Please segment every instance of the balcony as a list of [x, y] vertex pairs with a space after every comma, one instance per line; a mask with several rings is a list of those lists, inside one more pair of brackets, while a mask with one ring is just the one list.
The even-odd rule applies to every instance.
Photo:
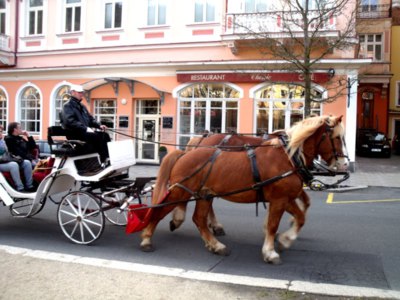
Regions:
[[357, 18], [362, 19], [372, 19], [385, 18], [389, 18], [391, 15], [391, 8], [390, 4], [386, 4], [382, 5], [361, 5], [358, 9], [357, 14]]
[[[282, 37], [293, 37], [293, 33], [303, 34], [302, 22], [302, 18], [299, 13], [293, 12], [273, 11], [275, 12], [251, 13], [228, 13], [226, 16], [225, 32], [224, 36], [239, 36], [248, 35], [248, 36], [260, 34], [264, 35], [267, 34], [271, 36]], [[318, 29], [320, 36], [328, 36], [333, 34], [337, 35], [336, 28], [336, 17], [328, 17], [323, 23], [319, 24], [315, 22], [309, 25], [309, 31], [315, 31]], [[310, 19], [320, 14], [316, 11], [310, 11], [309, 15]], [[289, 31], [292, 36], [289, 36]]]

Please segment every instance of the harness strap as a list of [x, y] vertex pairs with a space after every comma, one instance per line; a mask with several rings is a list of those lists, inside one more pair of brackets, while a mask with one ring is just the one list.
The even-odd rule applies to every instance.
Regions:
[[233, 135], [229, 134], [225, 136], [217, 146], [217, 147], [225, 145], [229, 141], [232, 136]]
[[258, 202], [262, 202], [265, 209], [266, 209], [265, 198], [264, 192], [262, 186], [257, 185], [261, 182], [261, 179], [256, 160], [256, 156], [255, 152], [253, 148], [248, 148], [247, 151], [247, 156], [249, 157], [253, 178], [253, 179], [255, 183], [253, 186], [257, 193], [256, 210], [256, 216], [258, 216]]

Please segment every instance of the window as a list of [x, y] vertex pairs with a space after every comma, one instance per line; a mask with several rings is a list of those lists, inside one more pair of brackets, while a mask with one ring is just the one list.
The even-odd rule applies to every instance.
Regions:
[[359, 58], [372, 58], [374, 62], [375, 61], [380, 61], [384, 58], [382, 58], [383, 43], [383, 35], [381, 34], [360, 34], [359, 37], [360, 48], [359, 53]]
[[268, 11], [268, 1], [266, 0], [245, 0], [245, 12], [247, 13], [251, 13], [264, 12]]
[[[257, 134], [261, 134], [265, 132], [269, 133], [278, 130], [283, 130], [288, 128], [297, 122], [303, 120], [304, 116], [304, 87], [299, 85], [275, 84], [266, 87], [256, 92], [255, 98], [256, 130]], [[321, 105], [319, 101], [313, 101], [311, 104], [311, 113], [319, 115], [321, 114]], [[312, 94], [313, 99], [320, 99], [323, 95], [318, 91], [313, 89]]]
[[181, 146], [187, 144], [191, 137], [203, 134], [206, 130], [215, 133], [221, 133], [237, 131], [238, 117], [238, 106], [239, 92], [228, 85], [214, 83], [212, 84], [203, 83], [199, 84], [194, 84], [180, 91], [178, 98], [179, 103], [178, 130], [179, 134], [178, 139]]
[[65, 32], [76, 32], [81, 30], [81, 0], [66, 0], [65, 7], [66, 7], [65, 14]]
[[40, 108], [41, 100], [39, 92], [36, 88], [32, 87], [27, 87], [23, 90], [20, 102], [20, 122], [23, 128], [32, 134], [39, 134], [41, 125], [40, 116], [41, 106]]
[[151, 26], [152, 25], [165, 25], [166, 23], [166, 0], [148, 0], [147, 24], [147, 25]]
[[0, 0], [0, 34], [5, 34], [6, 32], [6, 0]]
[[7, 120], [7, 98], [5, 93], [0, 87], [0, 125], [4, 126], [2, 127], [5, 128], [6, 128]]
[[[94, 103], [94, 115], [97, 121], [111, 129], [113, 129], [117, 128], [116, 118], [117, 106], [116, 108], [117, 103], [116, 100], [108, 99], [103, 99], [99, 100], [95, 100]], [[111, 138], [115, 140], [115, 132]]]
[[43, 0], [29, 0], [28, 17], [28, 31], [29, 35], [38, 35], [43, 33]]
[[377, 9], [377, 4], [378, 0], [362, 0], [361, 3], [361, 11], [363, 12], [367, 12], [376, 11]]
[[400, 106], [400, 82], [396, 82], [396, 106]]
[[62, 86], [57, 90], [55, 101], [55, 120], [54, 125], [60, 125], [60, 113], [62, 110], [63, 105], [69, 100], [70, 96], [70, 86], [66, 85]]
[[110, 1], [105, 1], [105, 12], [104, 27], [105, 29], [116, 28], [121, 28], [122, 24], [122, 1], [108, 0]]
[[213, 0], [196, 0], [195, 3], [195, 22], [211, 22], [215, 21], [215, 1]]

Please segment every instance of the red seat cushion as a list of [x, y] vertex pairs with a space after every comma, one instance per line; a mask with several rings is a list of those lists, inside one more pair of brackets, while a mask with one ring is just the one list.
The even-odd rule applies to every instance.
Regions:
[[45, 177], [51, 173], [51, 171], [53, 168], [55, 160], [56, 159], [52, 157], [48, 158], [49, 159], [39, 161], [39, 162], [36, 166], [33, 172], [33, 179], [36, 183], [40, 183]]

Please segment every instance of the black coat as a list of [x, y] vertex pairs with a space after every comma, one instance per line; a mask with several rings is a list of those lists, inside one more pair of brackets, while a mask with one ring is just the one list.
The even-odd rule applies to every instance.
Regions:
[[76, 136], [82, 136], [86, 132], [88, 127], [100, 128], [100, 125], [95, 119], [88, 111], [86, 107], [80, 103], [78, 99], [71, 97], [69, 101], [64, 105], [60, 117], [63, 128], [68, 130], [69, 134]]
[[10, 135], [5, 136], [5, 141], [9, 152], [15, 155], [17, 155], [25, 159], [31, 160], [34, 159], [33, 152], [33, 150], [38, 147], [37, 146], [35, 140], [30, 136], [27, 141], [23, 138], [20, 136]]

